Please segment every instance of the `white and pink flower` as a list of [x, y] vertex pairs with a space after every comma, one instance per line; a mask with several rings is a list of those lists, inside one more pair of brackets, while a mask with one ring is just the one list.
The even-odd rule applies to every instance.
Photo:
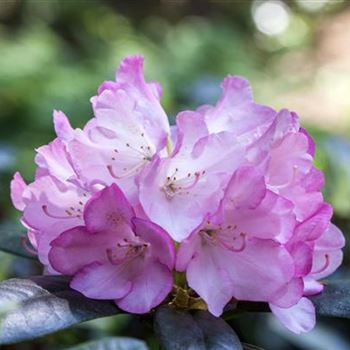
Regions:
[[163, 302], [172, 291], [174, 270], [185, 273], [186, 283], [207, 305], [210, 312], [216, 316], [221, 315], [227, 303], [238, 300], [267, 302], [275, 315], [286, 327], [297, 333], [310, 331], [315, 323], [315, 310], [308, 296], [322, 292], [323, 286], [319, 280], [334, 272], [341, 263], [344, 236], [331, 222], [332, 208], [324, 200], [320, 191], [324, 181], [322, 173], [313, 166], [315, 146], [309, 134], [300, 127], [298, 115], [285, 109], [279, 111], [254, 103], [249, 83], [241, 77], [229, 76], [222, 82], [223, 95], [215, 106], [203, 106], [194, 111], [180, 112], [176, 119], [176, 125], [171, 128], [160, 102], [161, 89], [158, 83], [144, 81], [143, 60], [141, 56], [130, 56], [121, 63], [115, 81], [104, 82], [91, 100], [94, 116], [83, 129], [73, 129], [63, 112], [54, 112], [54, 121], [57, 138], [47, 145], [40, 147], [35, 158], [37, 166], [35, 181], [27, 185], [17, 172], [11, 184], [12, 199], [16, 208], [23, 212], [22, 223], [28, 230], [28, 236], [47, 272], [72, 276], [71, 287], [93, 299], [113, 299], [120, 308], [133, 313], [145, 313]]

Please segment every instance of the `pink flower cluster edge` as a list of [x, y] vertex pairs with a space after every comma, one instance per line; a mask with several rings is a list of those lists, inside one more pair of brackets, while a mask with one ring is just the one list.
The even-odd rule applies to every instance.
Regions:
[[116, 74], [116, 81], [105, 81], [91, 100], [94, 116], [82, 129], [73, 129], [65, 115], [59, 111], [54, 111], [54, 125], [57, 136], [52, 142], [37, 149], [35, 160], [37, 167], [34, 183], [26, 184], [19, 173], [15, 174], [11, 187], [12, 202], [23, 213], [21, 221], [28, 230], [28, 237], [47, 273], [72, 276], [71, 287], [92, 299], [111, 299], [123, 310], [133, 313], [146, 313], [164, 301], [172, 290], [174, 270], [185, 273], [187, 285], [202, 298], [213, 315], [220, 316], [228, 302], [235, 300], [268, 302], [272, 312], [286, 327], [296, 333], [307, 332], [315, 326], [315, 312], [313, 304], [307, 297], [322, 292], [323, 286], [319, 280], [334, 272], [341, 263], [344, 238], [339, 229], [331, 223], [332, 209], [324, 200], [320, 191], [324, 182], [323, 174], [312, 165], [316, 146], [307, 131], [300, 127], [298, 115], [285, 109], [277, 112], [271, 108], [254, 103], [249, 83], [243, 77], [227, 76], [222, 84], [222, 95], [216, 105], [204, 105], [193, 111], [183, 111], [177, 115], [175, 127], [169, 125], [167, 116], [160, 103], [161, 87], [157, 82], [146, 82], [143, 73], [143, 57], [131, 56], [123, 60]]

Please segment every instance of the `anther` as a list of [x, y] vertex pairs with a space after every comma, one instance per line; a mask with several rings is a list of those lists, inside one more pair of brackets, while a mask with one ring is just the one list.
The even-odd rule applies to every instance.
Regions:
[[73, 214], [68, 211], [70, 210], [67, 210], [65, 211], [67, 215], [70, 215], [68, 216], [61, 216], [49, 213], [47, 206], [48, 205], [42, 205], [42, 209], [44, 213], [48, 216], [52, 218], [59, 219], [70, 219], [74, 216], [71, 215]]

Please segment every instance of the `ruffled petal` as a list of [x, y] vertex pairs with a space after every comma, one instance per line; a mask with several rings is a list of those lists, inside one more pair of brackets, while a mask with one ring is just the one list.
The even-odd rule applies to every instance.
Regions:
[[57, 111], [55, 110], [53, 114], [53, 118], [55, 131], [57, 136], [62, 142], [66, 143], [73, 139], [74, 135], [74, 129], [72, 128], [70, 123], [66, 115], [61, 111]]
[[279, 144], [271, 149], [270, 154], [271, 158], [267, 174], [268, 184], [272, 187], [278, 187], [285, 186], [293, 182], [296, 176], [300, 176], [300, 174], [306, 174], [311, 169], [312, 163], [312, 156], [307, 152], [308, 148], [308, 141], [306, 136], [301, 133], [289, 133], [279, 143]]
[[57, 138], [49, 144], [41, 147], [37, 149], [37, 154], [35, 158], [35, 161], [39, 168], [44, 169], [51, 175], [62, 181], [66, 181], [77, 176], [74, 170], [70, 160], [69, 155], [64, 144], [61, 140]]
[[276, 112], [271, 108], [257, 104], [253, 102], [252, 91], [250, 86], [247, 80], [238, 76], [228, 76], [222, 83], [223, 94], [221, 98], [215, 106], [211, 108], [206, 108], [204, 112], [209, 131], [212, 133], [217, 133], [223, 131], [229, 131], [236, 137], [238, 137], [238, 141], [246, 145], [253, 142], [263, 135], [276, 116]]
[[188, 157], [191, 153], [196, 142], [202, 138], [208, 136], [209, 132], [204, 119], [202, 115], [195, 112], [186, 111], [178, 114], [176, 118], [176, 141], [174, 150], [173, 155], [180, 152], [182, 157]]
[[224, 222], [237, 226], [237, 231], [244, 233], [250, 237], [265, 238], [265, 239], [274, 238], [281, 242], [285, 242], [289, 239], [293, 232], [296, 222], [292, 203], [282, 197], [277, 195], [270, 191], [267, 191], [265, 196], [259, 205], [253, 209], [249, 208], [237, 209], [232, 210], [229, 205], [224, 205], [222, 211], [224, 214]]
[[19, 172], [16, 172], [11, 182], [11, 198], [12, 202], [16, 209], [23, 211], [25, 207], [25, 203], [23, 199], [23, 193], [27, 186]]
[[333, 212], [332, 207], [326, 203], [323, 203], [317, 212], [309, 218], [297, 226], [294, 235], [294, 240], [309, 241], [314, 240], [321, 236], [325, 231], [329, 225], [330, 220]]
[[315, 245], [315, 249], [319, 251], [323, 251], [336, 250], [343, 248], [345, 245], [345, 239], [343, 234], [339, 228], [333, 224], [331, 223], [321, 236], [316, 240]]

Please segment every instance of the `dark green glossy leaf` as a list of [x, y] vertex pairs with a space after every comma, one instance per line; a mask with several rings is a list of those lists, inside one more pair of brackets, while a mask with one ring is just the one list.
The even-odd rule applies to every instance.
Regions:
[[24, 257], [33, 259], [37, 259], [36, 256], [27, 251], [24, 246], [22, 240], [26, 238], [26, 230], [19, 225], [7, 223], [0, 225], [0, 250], [4, 251], [8, 253], [13, 254]]
[[72, 347], [66, 350], [147, 350], [146, 344], [142, 341], [135, 339], [124, 337], [109, 337], [98, 340], [85, 343]]
[[350, 318], [350, 280], [338, 280], [336, 281], [330, 281], [324, 282], [325, 284], [324, 290], [321, 294], [314, 296], [310, 298], [315, 305], [317, 314], [324, 316], [337, 317], [346, 318]]
[[241, 344], [237, 336], [230, 326], [225, 321], [220, 318], [216, 318], [206, 311], [199, 311], [192, 314], [184, 311], [180, 311], [165, 306], [158, 309], [155, 315], [155, 329], [158, 335], [162, 349], [167, 350], [242, 350]]
[[0, 283], [0, 344], [8, 344], [30, 339], [51, 333], [81, 322], [101, 317], [114, 315], [120, 312], [113, 302], [88, 299], [81, 294], [70, 289], [68, 279], [62, 276], [39, 276], [26, 279], [11, 279]]

